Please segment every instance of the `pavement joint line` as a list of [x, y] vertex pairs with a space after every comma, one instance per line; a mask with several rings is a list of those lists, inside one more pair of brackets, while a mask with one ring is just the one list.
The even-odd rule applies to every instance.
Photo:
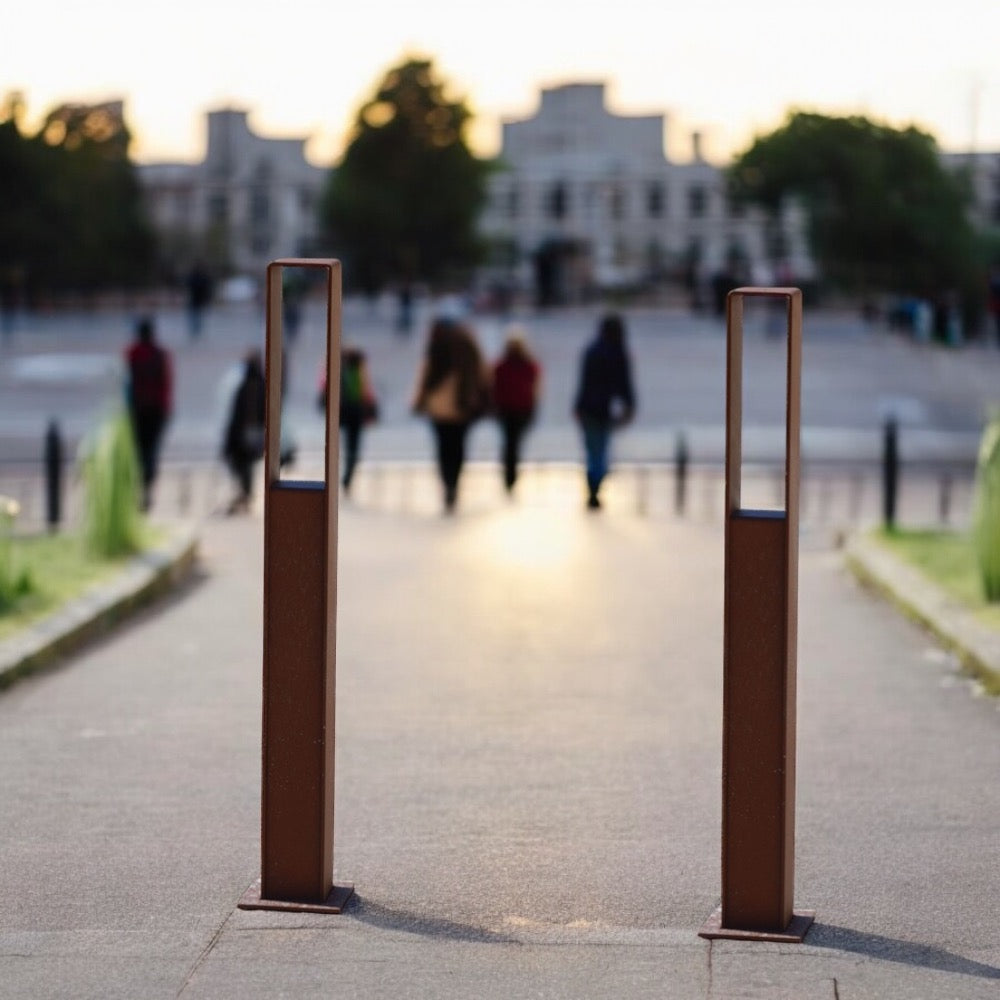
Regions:
[[194, 524], [167, 525], [168, 536], [166, 540], [133, 556], [124, 568], [108, 579], [100, 581], [42, 618], [0, 642], [0, 693], [21, 679], [48, 668], [80, 648], [94, 637], [108, 631], [138, 609], [146, 606], [184, 580], [194, 568], [200, 540]]
[[964, 672], [979, 680], [989, 692], [1000, 693], [1000, 631], [981, 624], [970, 610], [959, 603], [918, 569], [909, 565], [876, 540], [865, 534], [856, 534], [848, 539], [845, 549], [846, 565], [859, 581], [877, 591], [905, 616], [925, 628], [956, 656]]

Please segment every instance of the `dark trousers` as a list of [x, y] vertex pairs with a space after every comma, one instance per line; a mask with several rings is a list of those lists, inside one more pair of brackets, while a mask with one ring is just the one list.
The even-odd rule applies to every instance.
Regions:
[[160, 444], [166, 421], [164, 412], [157, 408], [135, 408], [131, 414], [142, 477], [143, 489], [143, 507], [149, 507], [150, 492], [157, 475]]
[[435, 436], [439, 474], [444, 488], [446, 507], [450, 509], [454, 506], [457, 496], [457, 488], [459, 477], [465, 458], [465, 441], [470, 424], [465, 422], [432, 421]]
[[599, 489], [609, 470], [609, 454], [611, 435], [611, 422], [585, 418], [582, 423], [586, 464], [586, 476], [589, 494], [592, 499], [597, 499]]
[[531, 422], [532, 417], [530, 413], [521, 413], [517, 414], [506, 414], [500, 417], [502, 436], [502, 458], [504, 470], [504, 481], [507, 489], [511, 490], [516, 482], [522, 441]]
[[342, 414], [340, 423], [344, 448], [342, 483], [345, 489], [349, 489], [357, 463], [359, 457], [362, 426], [362, 421], [360, 417], [356, 419]]

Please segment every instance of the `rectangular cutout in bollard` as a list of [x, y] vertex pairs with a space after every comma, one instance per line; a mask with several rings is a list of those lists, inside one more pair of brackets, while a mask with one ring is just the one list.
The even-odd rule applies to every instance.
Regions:
[[[334, 756], [337, 571], [341, 277], [339, 260], [283, 259], [272, 262], [267, 268], [266, 311], [267, 388], [264, 525], [264, 589], [261, 879], [240, 899], [239, 908], [340, 913], [353, 891], [353, 885], [333, 885]], [[285, 267], [321, 269], [327, 281], [327, 384], [325, 482], [280, 480], [281, 393], [283, 349], [282, 278]]]
[[[813, 920], [814, 912], [793, 910], [795, 777], [799, 460], [802, 308], [800, 290], [792, 288], [741, 288], [730, 292], [727, 302], [727, 409], [723, 720], [722, 903], [699, 932], [701, 937], [801, 942]], [[741, 507], [743, 319], [744, 300], [750, 296], [786, 300], [787, 341], [785, 510], [749, 510]]]

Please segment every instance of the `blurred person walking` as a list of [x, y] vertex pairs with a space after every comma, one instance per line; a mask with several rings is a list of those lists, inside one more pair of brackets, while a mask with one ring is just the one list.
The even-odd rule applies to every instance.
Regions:
[[197, 339], [202, 334], [204, 313], [211, 301], [213, 292], [211, 276], [201, 261], [197, 261], [192, 268], [187, 277], [187, 305], [189, 325], [189, 332], [192, 339]]
[[266, 387], [261, 351], [254, 348], [245, 356], [242, 375], [232, 394], [223, 435], [222, 456], [236, 481], [238, 492], [227, 508], [227, 515], [249, 511], [252, 498], [254, 465], [263, 458], [265, 439]]
[[144, 316], [137, 322], [134, 342], [126, 349], [125, 358], [127, 369], [127, 402], [142, 474], [142, 509], [148, 512], [152, 501], [152, 489], [157, 476], [160, 448], [164, 432], [171, 415], [173, 391], [172, 361], [169, 352], [157, 342], [153, 319]]
[[490, 373], [474, 335], [466, 326], [451, 318], [437, 318], [430, 327], [424, 357], [419, 370], [412, 405], [413, 412], [428, 417], [434, 435], [438, 470], [443, 487], [445, 512], [452, 513], [456, 505], [459, 477], [464, 464], [467, 433], [473, 422], [486, 414], [490, 404]]
[[[378, 420], [378, 404], [370, 376], [367, 360], [363, 351], [355, 346], [344, 347], [341, 353], [339, 423], [344, 446], [342, 486], [348, 494], [360, 454], [360, 446], [363, 427]], [[317, 406], [321, 413], [326, 414], [327, 399], [326, 364], [324, 360], [320, 371], [317, 398]]]
[[623, 318], [618, 313], [607, 313], [600, 319], [595, 337], [586, 347], [582, 355], [579, 380], [573, 407], [574, 416], [581, 426], [585, 456], [588, 494], [587, 507], [592, 510], [601, 508], [599, 493], [601, 485], [609, 470], [609, 457], [612, 432], [630, 422], [634, 416], [636, 404], [630, 359], [626, 346], [626, 332]]
[[504, 351], [493, 367], [492, 383], [494, 412], [501, 428], [504, 484], [508, 494], [512, 492], [517, 479], [521, 448], [524, 437], [533, 420], [540, 393], [541, 379], [541, 366], [529, 349], [524, 328], [516, 323], [507, 327]]

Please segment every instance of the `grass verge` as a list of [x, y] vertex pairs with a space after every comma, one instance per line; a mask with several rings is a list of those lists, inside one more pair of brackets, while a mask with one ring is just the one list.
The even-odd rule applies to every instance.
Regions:
[[[74, 535], [45, 535], [14, 536], [10, 541], [10, 557], [13, 565], [29, 567], [32, 589], [0, 612], [0, 639], [6, 638], [37, 621], [95, 585], [119, 572], [133, 556], [128, 555], [110, 559], [101, 559], [88, 552], [82, 540]], [[142, 549], [160, 543], [163, 532], [147, 524], [142, 537]]]
[[969, 535], [946, 531], [895, 529], [891, 531], [882, 530], [877, 533], [878, 540], [925, 575], [973, 613], [977, 620], [985, 626], [1000, 630], [1000, 603], [989, 603], [985, 598], [972, 540]]
[[[986, 601], [971, 538], [953, 532], [897, 529], [873, 532], [873, 540], [890, 551], [895, 559], [907, 564], [930, 583], [933, 589], [969, 618], [979, 632], [1000, 637], [1000, 605]], [[946, 624], [937, 612], [912, 601], [881, 580], [880, 574], [867, 566], [865, 559], [849, 559], [849, 564], [862, 581], [881, 591], [904, 613], [927, 628], [956, 653], [964, 672], [977, 679], [986, 693], [1000, 697], [1000, 672], [996, 667], [996, 656], [986, 650], [997, 645], [988, 639], [985, 647], [956, 638], [952, 625]]]

